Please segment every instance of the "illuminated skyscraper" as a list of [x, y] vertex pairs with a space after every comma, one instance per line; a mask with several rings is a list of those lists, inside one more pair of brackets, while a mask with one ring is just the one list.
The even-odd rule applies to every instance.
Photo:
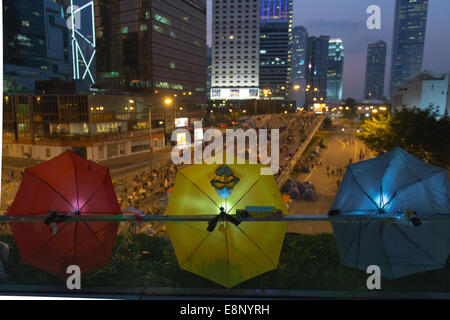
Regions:
[[327, 79], [327, 100], [342, 100], [343, 84], [344, 53], [343, 52], [344, 48], [343, 43], [341, 39], [330, 39], [328, 49], [328, 56]]
[[386, 57], [386, 43], [380, 40], [374, 43], [369, 44], [367, 54], [366, 68], [365, 83], [365, 91], [364, 95], [366, 99], [378, 99], [384, 97], [384, 81], [385, 77]]
[[207, 66], [206, 31], [206, 0], [173, 0], [169, 1], [159, 0], [146, 1], [136, 0], [124, 0], [118, 1], [102, 0], [96, 2], [97, 74], [97, 82], [100, 89], [110, 90], [125, 91], [136, 93], [165, 95], [166, 94], [177, 94], [179, 100], [184, 99], [191, 100], [196, 103], [203, 103], [206, 99]]
[[262, 94], [264, 90], [271, 93], [270, 98], [283, 100], [287, 98], [289, 87], [291, 52], [290, 46], [292, 37], [293, 0], [250, 0], [246, 1], [222, 0], [213, 0], [213, 19], [212, 83], [211, 100], [251, 100], [269, 97]]
[[290, 78], [291, 82], [291, 98], [297, 102], [297, 106], [303, 106], [305, 102], [306, 76], [306, 60], [308, 36], [307, 30], [301, 26], [295, 26], [293, 30], [291, 50], [292, 51], [291, 68]]
[[41, 80], [55, 79], [68, 80], [72, 79], [71, 49], [69, 31], [66, 25], [66, 15], [64, 9], [68, 1], [64, 0], [55, 1], [51, 0], [3, 0], [3, 7], [4, 27], [3, 34], [4, 91], [14, 93], [35, 92], [35, 82]]
[[306, 96], [306, 103], [309, 105], [323, 101], [327, 99], [327, 86], [329, 46], [329, 36], [322, 36], [318, 37], [309, 37], [307, 47], [307, 60], [306, 77], [307, 81]]
[[394, 88], [401, 85], [418, 74], [422, 71], [422, 67], [426, 29], [428, 6], [428, 0], [397, 0], [396, 3], [393, 44], [392, 53], [391, 86], [390, 90], [391, 96]]
[[260, 53], [260, 88], [271, 91], [271, 99], [286, 99], [289, 91], [291, 55], [292, 26], [293, 16], [293, 0], [274, 0], [270, 1], [266, 0], [262, 0], [261, 5]]
[[251, 0], [240, 3], [229, 0], [213, 0], [213, 15], [212, 19], [213, 27], [212, 56], [212, 79], [211, 100], [234, 100], [259, 99], [259, 67], [260, 37], [260, 0]]

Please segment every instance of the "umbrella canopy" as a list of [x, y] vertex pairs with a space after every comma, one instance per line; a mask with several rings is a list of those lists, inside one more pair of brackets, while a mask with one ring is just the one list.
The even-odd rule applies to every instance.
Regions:
[[192, 165], [178, 171], [174, 187], [165, 215], [218, 215], [216, 220], [209, 223], [203, 222], [173, 222], [167, 223], [167, 229], [175, 251], [179, 265], [183, 269], [191, 272], [227, 287], [232, 287], [242, 282], [278, 267], [278, 261], [287, 226], [285, 222], [241, 222], [234, 217], [237, 209], [244, 210], [250, 206], [267, 206], [281, 210], [283, 214], [287, 214], [286, 208], [273, 176], [265, 176], [260, 174], [261, 165], [238, 164], [224, 165]]
[[450, 250], [450, 223], [440, 221], [421, 221], [420, 217], [450, 217], [450, 202], [446, 192], [449, 183], [446, 170], [425, 163], [401, 149], [397, 149], [373, 159], [361, 162], [348, 166], [340, 188], [329, 214], [344, 216], [370, 215], [392, 217], [410, 216], [410, 221], [384, 222], [380, 221], [346, 222], [331, 222], [343, 264], [365, 270], [370, 265], [379, 265], [383, 277], [393, 279], [417, 273], [444, 267]]
[[[8, 212], [8, 216], [48, 216], [48, 211], [68, 216], [77, 215], [85, 216], [102, 214], [115, 215], [121, 214], [108, 169], [87, 160], [67, 150], [59, 156], [32, 168], [26, 169], [19, 189], [12, 205]], [[69, 265], [78, 265], [83, 273], [104, 265], [109, 262], [118, 227], [118, 222], [92, 222], [56, 223], [56, 233], [54, 220], [51, 225], [41, 222], [11, 222], [11, 228], [18, 247], [22, 263], [31, 265], [63, 279], [67, 277], [66, 270]]]

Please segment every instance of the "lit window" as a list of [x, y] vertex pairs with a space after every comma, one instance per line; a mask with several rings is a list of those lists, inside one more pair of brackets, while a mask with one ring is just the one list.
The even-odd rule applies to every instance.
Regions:
[[159, 22], [170, 26], [172, 25], [171, 20], [166, 17], [163, 16], [158, 14], [155, 14], [155, 20]]
[[153, 25], [153, 29], [158, 32], [164, 34], [164, 30], [161, 26], [155, 25]]
[[141, 24], [140, 29], [140, 31], [147, 31], [148, 30], [148, 26], [145, 24]]

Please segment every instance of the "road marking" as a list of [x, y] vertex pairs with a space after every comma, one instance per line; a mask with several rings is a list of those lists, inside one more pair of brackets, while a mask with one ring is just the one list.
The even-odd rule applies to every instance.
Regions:
[[[305, 179], [305, 181], [309, 181], [310, 178], [315, 171], [318, 167], [319, 166], [315, 166], [308, 176]], [[327, 150], [319, 160], [321, 160], [321, 161], [325, 159], [325, 157], [328, 153], [330, 151], [330, 147], [328, 147]]]
[[331, 137], [331, 139], [333, 139], [339, 142], [343, 145], [344, 149], [346, 146], [346, 145], [342, 140], [335, 137]]

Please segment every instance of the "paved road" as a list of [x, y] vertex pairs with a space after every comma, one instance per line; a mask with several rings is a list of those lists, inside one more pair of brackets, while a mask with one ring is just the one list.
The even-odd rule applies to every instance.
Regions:
[[[109, 168], [113, 177], [117, 177], [129, 174], [141, 169], [149, 167], [149, 160], [150, 156], [148, 152], [136, 155], [117, 159], [115, 159], [99, 162], [99, 164]], [[153, 161], [154, 167], [161, 162], [167, 161], [171, 159], [171, 154], [172, 146], [164, 149], [153, 152]]]
[[[349, 163], [350, 157], [354, 163], [359, 161], [359, 153], [362, 148], [364, 152], [366, 147], [353, 136], [354, 131], [347, 130], [346, 132], [340, 132], [332, 133], [326, 140], [328, 148], [321, 151], [320, 158], [322, 165], [314, 168], [310, 174], [300, 174], [295, 177], [301, 182], [308, 181], [314, 184], [318, 198], [317, 202], [310, 202], [302, 200], [292, 200], [290, 213], [301, 214], [327, 214], [331, 207], [338, 190], [337, 182], [338, 178], [342, 180], [342, 176], [332, 175], [328, 176], [327, 171], [327, 166], [329, 166], [331, 171], [337, 172], [337, 168], [342, 168], [343, 173], [345, 173], [345, 168]], [[288, 227], [288, 232], [295, 233], [315, 234], [320, 233], [332, 233], [331, 223], [325, 222], [312, 222], [310, 223], [290, 223]], [[365, 156], [366, 160], [373, 157], [370, 153]]]
[[[15, 179], [10, 182], [6, 182], [4, 178], [2, 181], [0, 198], [0, 210], [6, 210], [14, 198], [20, 185], [20, 172], [25, 168], [34, 166], [39, 164], [41, 161], [26, 159], [3, 157], [3, 172], [10, 174], [11, 169], [15, 169]], [[110, 160], [102, 162], [100, 164], [109, 168], [111, 172], [112, 177], [116, 178], [134, 174], [139, 170], [145, 168], [149, 165], [149, 152], [145, 153], [123, 158]], [[170, 160], [171, 147], [161, 150], [155, 151], [153, 157], [153, 162], [155, 169], [158, 164], [164, 161]]]

